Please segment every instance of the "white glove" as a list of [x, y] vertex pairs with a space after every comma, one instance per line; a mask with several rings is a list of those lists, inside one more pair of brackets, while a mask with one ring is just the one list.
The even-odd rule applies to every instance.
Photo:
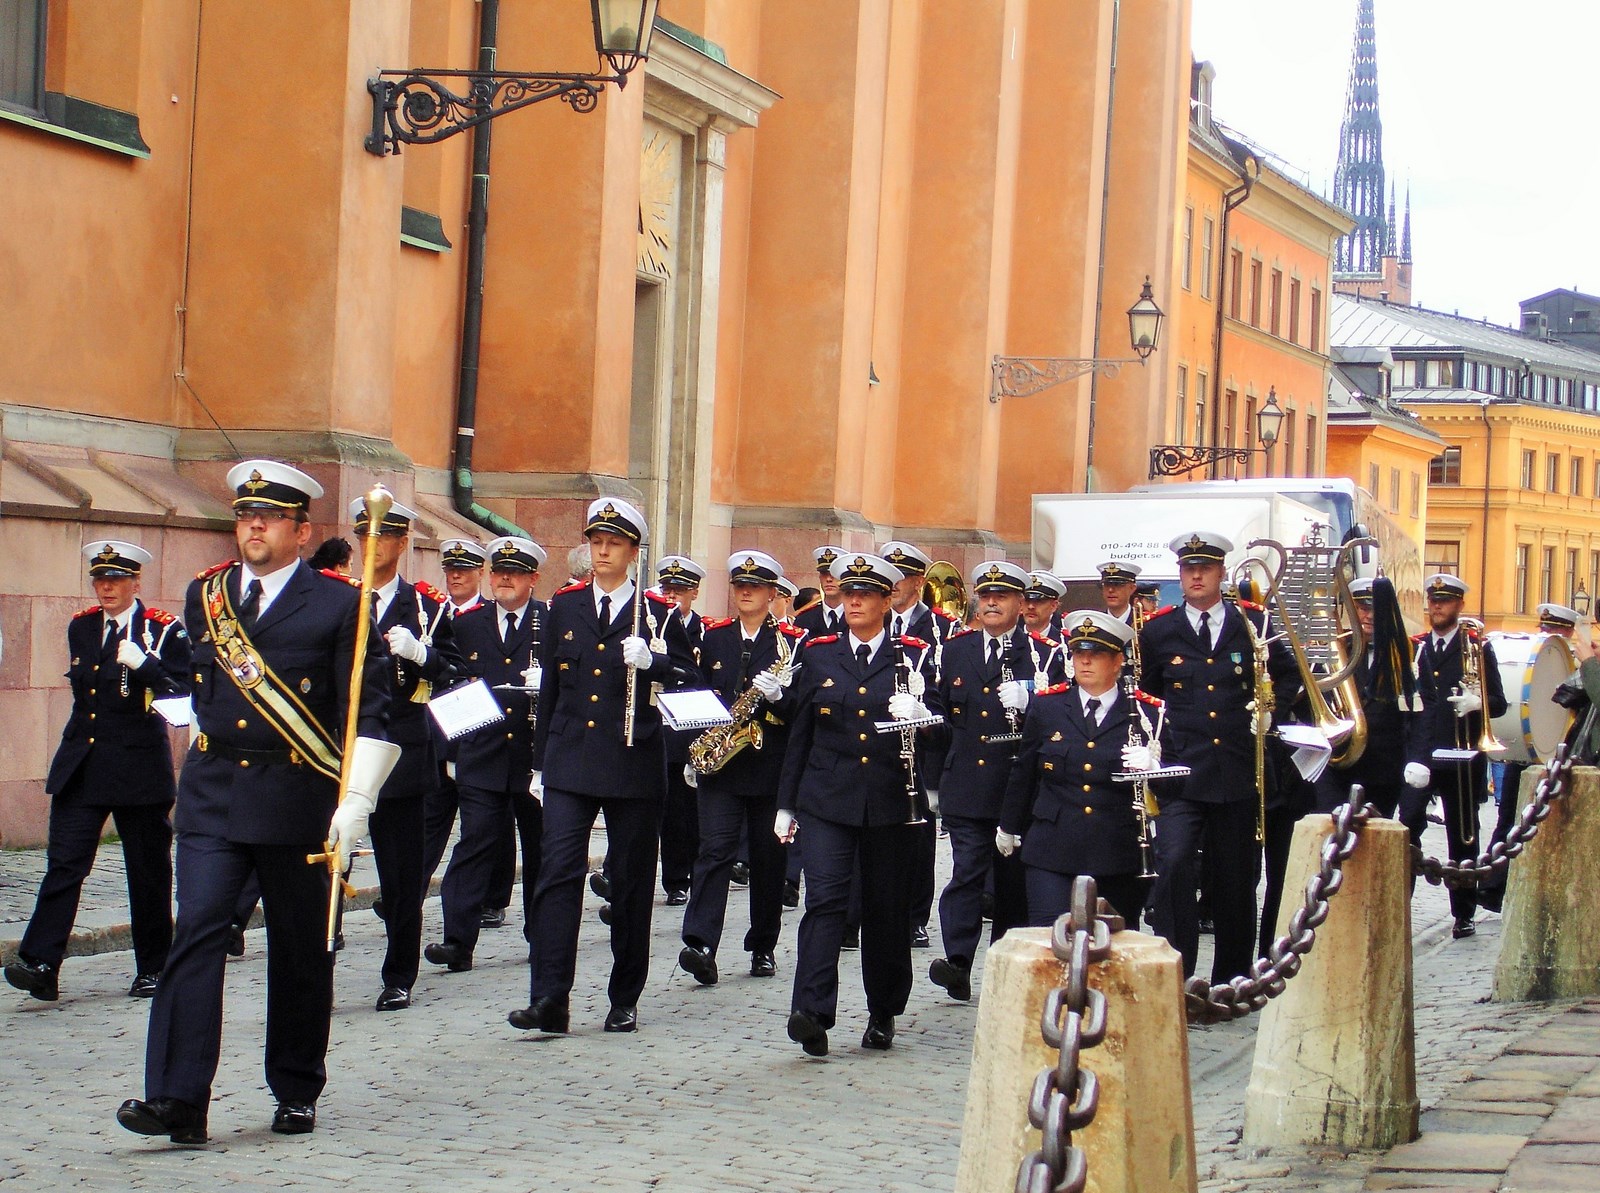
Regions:
[[1012, 680], [999, 685], [998, 697], [1003, 707], [1007, 710], [1020, 713], [1026, 711], [1031, 695], [1028, 684], [1024, 681]]
[[930, 814], [938, 816], [940, 808], [939, 793], [938, 789], [933, 788], [929, 788], [926, 793]]
[[923, 702], [908, 692], [897, 692], [890, 697], [888, 706], [891, 717], [896, 720], [914, 720], [929, 716], [929, 711]]
[[1151, 748], [1147, 745], [1134, 746], [1130, 744], [1123, 747], [1121, 757], [1123, 768], [1128, 771], [1147, 771], [1154, 768], [1154, 762]]
[[426, 648], [409, 628], [402, 626], [393, 626], [386, 632], [385, 637], [391, 654], [398, 658], [421, 666], [426, 660]]
[[530, 796], [538, 803], [542, 805], [543, 797], [542, 771], [535, 770], [531, 772], [528, 790]]
[[1482, 708], [1482, 700], [1476, 695], [1469, 692], [1460, 692], [1446, 698], [1452, 706], [1457, 717], [1464, 718]]
[[377, 795], [399, 758], [401, 751], [398, 745], [372, 738], [358, 737], [351, 754], [346, 791], [334, 813], [327, 835], [328, 846], [337, 851], [339, 873], [348, 873], [351, 863], [351, 854], [359, 839], [367, 835], [369, 817], [375, 807]]
[[762, 671], [754, 676], [751, 683], [752, 688], [758, 691], [765, 701], [774, 702], [780, 699], [791, 678], [789, 675], [781, 677], [768, 671]]
[[684, 780], [689, 787], [694, 789], [698, 789], [698, 773], [692, 764], [686, 764], [683, 773]]
[[1010, 857], [1021, 845], [1021, 837], [1007, 832], [1002, 828], [997, 828], [995, 840], [996, 849], [1005, 857]]
[[641, 637], [631, 636], [623, 640], [622, 646], [623, 656], [625, 663], [636, 670], [648, 670], [652, 663], [653, 656], [648, 643]]
[[1403, 775], [1405, 783], [1409, 786], [1416, 789], [1422, 789], [1427, 787], [1431, 779], [1431, 772], [1429, 767], [1421, 763], [1415, 762], [1408, 762], [1404, 768]]
[[457, 764], [453, 761], [447, 760], [444, 765], [445, 773], [450, 780], [454, 781], [457, 776]]
[[797, 830], [797, 823], [793, 814], [789, 811], [780, 809], [776, 814], [774, 825], [774, 833], [781, 844], [788, 844], [792, 842]]
[[117, 663], [131, 670], [136, 670], [143, 665], [148, 656], [144, 650], [130, 640], [124, 639], [119, 642], [116, 655]]

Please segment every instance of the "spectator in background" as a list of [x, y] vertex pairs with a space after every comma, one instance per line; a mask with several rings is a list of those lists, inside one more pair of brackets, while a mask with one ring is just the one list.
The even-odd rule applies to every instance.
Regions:
[[590, 545], [585, 542], [573, 548], [568, 555], [569, 576], [568, 585], [587, 583], [593, 578], [593, 569]]
[[343, 537], [333, 536], [322, 541], [308, 561], [310, 567], [319, 570], [331, 570], [347, 576], [352, 574], [351, 562], [353, 554], [353, 548], [350, 542]]

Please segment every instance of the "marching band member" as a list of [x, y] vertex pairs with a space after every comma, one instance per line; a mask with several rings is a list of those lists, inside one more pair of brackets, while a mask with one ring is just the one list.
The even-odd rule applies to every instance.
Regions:
[[[664, 740], [666, 760], [666, 793], [660, 836], [661, 882], [668, 906], [686, 905], [699, 846], [699, 832], [696, 793], [684, 777], [688, 747], [695, 734], [666, 730]], [[692, 608], [706, 574], [704, 568], [684, 555], [668, 555], [657, 562], [658, 589], [677, 605], [667, 616], [668, 634], [684, 636], [683, 646], [690, 655], [698, 655], [704, 631], [702, 616]], [[695, 670], [691, 680], [698, 686], [700, 674]]]
[[1027, 923], [1027, 899], [1019, 860], [1006, 858], [996, 851], [996, 831], [1018, 740], [994, 741], [994, 737], [1014, 738], [1034, 687], [1044, 688], [1064, 675], [1054, 642], [1029, 635], [1019, 624], [1028, 575], [1023, 569], [1002, 559], [980, 563], [969, 578], [969, 590], [976, 596], [981, 630], [953, 635], [946, 645], [938, 679], [939, 695], [949, 714], [948, 746], [937, 787], [953, 856], [953, 873], [940, 898], [939, 911], [945, 956], [931, 962], [929, 978], [960, 1002], [971, 998], [970, 973], [982, 932], [984, 888], [992, 873], [994, 892], [991, 943], [1011, 928]]
[[[1125, 650], [1134, 638], [1131, 626], [1105, 612], [1081, 610], [1066, 614], [1067, 646], [1074, 656], [1075, 681], [1039, 689], [1030, 704], [1019, 755], [1010, 770], [994, 844], [1003, 857], [1019, 857], [1024, 871], [1029, 924], [1048, 926], [1070, 908], [1073, 882], [1081, 874], [1095, 877], [1100, 896], [1136, 931], [1148, 886], [1143, 871], [1140, 826], [1134, 800], [1142, 798], [1132, 783], [1113, 781], [1113, 773], [1152, 769], [1159, 756], [1120, 682]], [[1138, 745], [1130, 742], [1130, 730], [1138, 730]], [[1138, 692], [1135, 699], [1160, 704]]]
[[838, 557], [844, 553], [843, 548], [823, 544], [813, 550], [819, 585], [822, 596], [820, 601], [796, 616], [796, 624], [813, 637], [843, 632], [843, 597], [831, 570]]
[[839, 952], [843, 943], [852, 873], [859, 859], [862, 884], [861, 962], [869, 1017], [862, 1047], [886, 1051], [893, 1043], [896, 1016], [904, 1011], [912, 981], [909, 933], [913, 875], [926, 803], [921, 729], [905, 731], [914, 739], [908, 754], [904, 733], [876, 733], [875, 721], [918, 720], [941, 710], [932, 666], [932, 643], [908, 636], [895, 640], [886, 628], [892, 590], [905, 576], [881, 556], [845, 553], [837, 558], [832, 569], [842, 591], [847, 633], [814, 638], [806, 648], [793, 699], [795, 711], [780, 784], [775, 830], [781, 840], [790, 840], [798, 817], [805, 836], [806, 893], [788, 1034], [810, 1056], [825, 1056], [837, 1009]]
[[1143, 569], [1139, 565], [1117, 561], [1109, 561], [1096, 566], [1101, 578], [1101, 592], [1109, 614], [1128, 625], [1132, 625], [1132, 605], [1138, 577]]
[[73, 708], [45, 783], [51, 799], [46, 872], [15, 959], [4, 968], [7, 982], [44, 1002], [58, 999], [58, 975], [76, 915], [82, 884], [92, 869], [106, 819], [113, 819], [125, 859], [135, 970], [129, 997], [152, 998], [172, 941], [171, 811], [175, 794], [167, 721], [151, 707], [154, 699], [187, 694], [191, 645], [183, 625], [167, 612], [145, 606], [139, 596], [143, 568], [153, 557], [137, 544], [100, 539], [83, 549], [98, 604], [75, 614], [66, 629]]
[[1062, 624], [1060, 616], [1059, 603], [1065, 595], [1065, 583], [1049, 571], [1030, 571], [1028, 588], [1024, 595], [1024, 604], [1022, 617], [1028, 632], [1040, 634], [1059, 642], [1062, 637]]
[[698, 665], [702, 684], [714, 691], [730, 709], [751, 690], [759, 694], [750, 721], [759, 737], [759, 748], [742, 748], [715, 771], [698, 775], [699, 851], [683, 927], [679, 964], [705, 986], [717, 982], [716, 954], [723, 931], [730, 876], [743, 834], [748, 833], [750, 928], [744, 941], [753, 977], [771, 977], [776, 973], [775, 948], [781, 929], [785, 855], [782, 843], [768, 829], [776, 817], [778, 788], [788, 738], [789, 688], [798, 659], [779, 665], [796, 651], [806, 632], [777, 622], [770, 613], [782, 568], [773, 557], [758, 551], [739, 551], [727, 559], [735, 617], [707, 623]]

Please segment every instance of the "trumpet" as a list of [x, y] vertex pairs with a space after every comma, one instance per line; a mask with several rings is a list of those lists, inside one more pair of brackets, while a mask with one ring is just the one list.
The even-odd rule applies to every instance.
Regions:
[[1483, 703], [1481, 635], [1485, 632], [1485, 624], [1477, 618], [1462, 617], [1457, 621], [1463, 633], [1462, 650], [1463, 656], [1461, 680], [1455, 690], [1457, 694], [1471, 694], [1480, 701], [1481, 732], [1475, 744], [1469, 744], [1466, 740], [1468, 733], [1464, 718], [1458, 718], [1457, 731], [1458, 744], [1465, 749], [1476, 749], [1486, 754], [1503, 752], [1507, 748], [1494, 734], [1491, 722]]

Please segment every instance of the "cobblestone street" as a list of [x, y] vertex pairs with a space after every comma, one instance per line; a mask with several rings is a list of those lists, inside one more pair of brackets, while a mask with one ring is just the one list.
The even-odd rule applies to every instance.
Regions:
[[[916, 953], [918, 980], [891, 1053], [867, 1053], [858, 1047], [865, 1020], [857, 952], [843, 957], [840, 1018], [826, 1062], [807, 1060], [784, 1035], [797, 912], [788, 912], [776, 981], [745, 977], [742, 955], [723, 949], [721, 984], [703, 989], [674, 967], [680, 912], [657, 903], [652, 975], [635, 1037], [602, 1034], [609, 951], [590, 898], [569, 1037], [522, 1035], [505, 1024], [505, 1013], [528, 999], [520, 922], [483, 934], [474, 971], [456, 976], [426, 965], [411, 1011], [375, 1014], [383, 929], [369, 911], [350, 913], [338, 973], [330, 1079], [314, 1136], [286, 1140], [267, 1131], [273, 1105], [260, 1077], [264, 971], [261, 933], [250, 932], [247, 956], [230, 964], [223, 1060], [210, 1113], [211, 1146], [193, 1151], [168, 1148], [123, 1132], [112, 1116], [121, 1099], [140, 1094], [147, 1004], [126, 999], [129, 954], [109, 952], [67, 961], [59, 1004], [39, 1004], [6, 987], [0, 997], [6, 1043], [10, 1128], [0, 1139], [0, 1182], [31, 1188], [97, 1187], [178, 1190], [336, 1183], [348, 1189], [925, 1190], [953, 1187], [976, 1006], [944, 1001], [922, 975], [938, 949]], [[1451, 942], [1444, 892], [1423, 884], [1414, 901], [1419, 1096], [1426, 1113], [1507, 1048], [1556, 1016], [1562, 1006], [1483, 1004], [1499, 941], [1497, 917], [1481, 917], [1478, 937]], [[1209, 1190], [1359, 1189], [1379, 1157], [1248, 1156], [1238, 1147], [1255, 1030], [1254, 1020], [1189, 1032], [1201, 1188]], [[5, 853], [0, 920], [26, 919], [39, 854]], [[120, 914], [118, 850], [112, 845], [85, 894], [85, 924]], [[734, 894], [727, 938], [736, 945], [744, 928], [743, 893]], [[438, 901], [429, 901], [425, 940], [438, 936]]]

